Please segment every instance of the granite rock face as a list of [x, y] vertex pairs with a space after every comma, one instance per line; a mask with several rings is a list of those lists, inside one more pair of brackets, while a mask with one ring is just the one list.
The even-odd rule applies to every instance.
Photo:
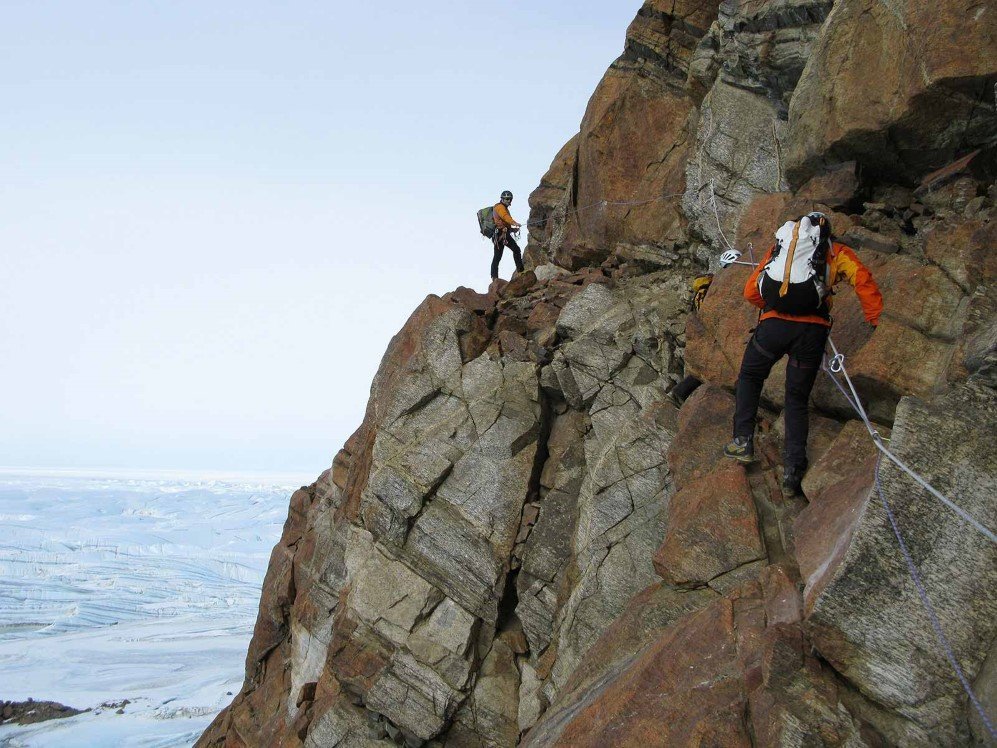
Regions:
[[644, 245], [667, 251], [684, 237], [680, 205], [685, 186], [685, 167], [693, 146], [695, 103], [685, 84], [697, 45], [717, 17], [717, 3], [700, 0], [647, 0], [628, 31], [624, 52], [610, 67], [589, 102], [577, 135], [564, 147], [530, 199], [530, 242], [526, 253], [532, 262], [552, 261], [568, 269], [598, 264], [608, 258], [618, 243]]
[[911, 1], [882, 3], [874, 0], [851, 0], [836, 3], [824, 26], [796, 88], [789, 107], [790, 135], [787, 144], [787, 172], [795, 183], [807, 178], [825, 164], [857, 159], [869, 169], [893, 178], [918, 178], [980, 145], [993, 145], [997, 134], [997, 102], [994, 98], [994, 60], [997, 56], [997, 18], [992, 9], [969, 0], [951, 0], [929, 4]]
[[[879, 327], [871, 331], [847, 282], [836, 287], [832, 337], [874, 428], [896, 455], [989, 528], [996, 529], [997, 267], [995, 263], [994, 14], [988, 6], [948, 0], [933, 4], [858, 0], [647, 0], [628, 31], [625, 48], [601, 81], [580, 124], [532, 195], [527, 270], [480, 293], [466, 287], [424, 301], [390, 343], [372, 386], [364, 421], [316, 482], [292, 495], [285, 531], [270, 560], [242, 690], [198, 742], [203, 746], [492, 746], [529, 745], [962, 746], [991, 740], [940, 648], [881, 502], [875, 478], [879, 454], [865, 425], [826, 373], [814, 389], [805, 497], [781, 492], [785, 361], [776, 366], [763, 392], [753, 465], [735, 464], [720, 454], [730, 433], [738, 368], [758, 312], [741, 298], [747, 267], [718, 268], [716, 257], [730, 245], [757, 259], [783, 221], [818, 208], [874, 274], [886, 301]], [[993, 720], [997, 690], [996, 561], [993, 544], [884, 459], [879, 484], [957, 660]], [[694, 311], [690, 282], [712, 270], [712, 286]], [[687, 374], [704, 383], [683, 402], [671, 390]]]
[[[910, 720], [901, 728], [882, 726], [882, 731], [898, 744], [960, 744], [969, 740], [968, 730], [956, 717], [965, 711], [965, 696], [939, 646], [925, 646], [924, 630], [930, 627], [877, 490], [873, 486], [856, 491], [852, 527], [841, 529], [850, 535], [843, 555], [828, 554], [807, 581], [807, 624], [816, 647], [838, 672]], [[997, 634], [997, 601], [982, 592], [997, 586], [997, 547], [935, 499], [891, 461], [885, 460], [880, 469], [882, 497], [889, 505], [957, 660], [971, 673], [978, 672]], [[900, 460], [945, 494], [958, 497], [959, 506], [988, 527], [997, 526], [997, 452], [982, 447], [992, 437], [997, 415], [997, 395], [991, 390], [960, 386], [931, 405], [917, 398], [904, 398], [899, 405], [890, 447]], [[827, 530], [827, 525], [800, 528], [803, 541]]]

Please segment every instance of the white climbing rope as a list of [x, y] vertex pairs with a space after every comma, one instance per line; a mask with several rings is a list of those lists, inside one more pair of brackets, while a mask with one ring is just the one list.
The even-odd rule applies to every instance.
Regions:
[[729, 250], [735, 250], [733, 246], [728, 240], [722, 229], [719, 214], [714, 187], [713, 179], [711, 178], [709, 182], [710, 198], [717, 226], [718, 233], [725, 246]]
[[[953, 502], [932, 486], [922, 477], [908, 466], [884, 445], [882, 437], [872, 424], [862, 404], [852, 381], [845, 367], [845, 356], [838, 351], [830, 337], [828, 341], [833, 353], [832, 357], [825, 362], [824, 369], [846, 399], [862, 420], [878, 450], [932, 495], [967, 522], [992, 542], [997, 544], [997, 535], [986, 527], [968, 512]], [[845, 380], [851, 393], [846, 391], [834, 375], [840, 373]]]
[[[945, 656], [954, 670], [962, 687], [992, 738], [997, 738], [997, 732], [975, 694], [955, 655], [954, 651], [946, 636], [918, 572], [916, 565], [900, 531], [899, 525], [882, 489], [880, 474], [881, 459], [885, 456], [934, 496], [968, 522], [991, 541], [997, 543], [997, 537], [967, 512], [944, 496], [898, 458], [883, 443], [883, 439], [869, 419], [845, 366], [845, 355], [838, 351], [830, 337], [828, 339], [833, 355], [824, 362], [823, 368], [835, 385], [862, 420], [879, 452], [875, 466], [874, 479], [876, 491], [896, 538], [919, 597], [926, 611], [935, 634]], [[834, 375], [841, 373], [850, 391], [850, 395]]]

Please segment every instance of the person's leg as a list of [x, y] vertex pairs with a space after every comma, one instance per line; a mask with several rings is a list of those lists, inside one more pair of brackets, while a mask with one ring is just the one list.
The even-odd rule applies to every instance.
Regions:
[[785, 400], [785, 430], [784, 463], [786, 475], [792, 475], [797, 484], [808, 467], [807, 452], [807, 443], [809, 431], [809, 398], [819, 372], [829, 330], [826, 326], [800, 323], [803, 328], [791, 345], [786, 375]]
[[523, 272], [524, 268], [522, 260], [522, 255], [521, 250], [514, 238], [509, 234], [506, 240], [506, 245], [511, 248], [516, 268], [519, 272]]
[[690, 375], [685, 378], [671, 389], [668, 394], [670, 398], [676, 405], [680, 406], [702, 383], [698, 378]]
[[743, 439], [753, 439], [756, 423], [756, 417], [763, 385], [773, 366], [786, 352], [786, 335], [792, 331], [785, 326], [797, 324], [777, 319], [768, 319], [760, 322], [744, 353], [735, 391], [736, 400], [733, 432], [733, 436]]
[[499, 265], [503, 252], [503, 243], [501, 233], [497, 230], [493, 238], [493, 249], [494, 247], [493, 260], [491, 266], [491, 277], [493, 281], [498, 278]]

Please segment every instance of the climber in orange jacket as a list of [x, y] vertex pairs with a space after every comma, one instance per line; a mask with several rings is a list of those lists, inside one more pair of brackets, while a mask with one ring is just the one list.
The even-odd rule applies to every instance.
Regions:
[[509, 246], [512, 250], [517, 271], [523, 272], [524, 268], [520, 248], [510, 232], [518, 231], [522, 226], [513, 219], [509, 211], [509, 207], [513, 199], [511, 191], [506, 190], [501, 193], [500, 200], [493, 208], [493, 218], [495, 225], [495, 230], [492, 237], [494, 252], [491, 268], [491, 278], [494, 280], [498, 278], [498, 270], [504, 247]]
[[789, 356], [785, 389], [785, 431], [783, 492], [790, 496], [802, 494], [801, 482], [808, 465], [806, 450], [809, 427], [808, 400], [818, 374], [831, 325], [831, 290], [838, 282], [847, 281], [855, 288], [867, 322], [876, 328], [883, 308], [882, 296], [871, 274], [850, 247], [832, 240], [830, 221], [823, 213], [812, 213], [794, 222], [787, 222], [776, 234], [777, 242], [763, 258], [745, 284], [744, 297], [752, 304], [762, 309], [758, 324], [744, 354], [736, 387], [736, 405], [733, 428], [733, 439], [724, 449], [725, 455], [744, 463], [754, 461], [753, 439], [760, 396], [765, 381], [775, 363], [785, 355]]

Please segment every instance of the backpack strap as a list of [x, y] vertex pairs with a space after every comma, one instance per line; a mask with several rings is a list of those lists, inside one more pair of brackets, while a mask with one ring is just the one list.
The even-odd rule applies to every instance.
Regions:
[[800, 225], [801, 221], [797, 221], [794, 227], [793, 232], [792, 239], [788, 249], [787, 257], [785, 262], [784, 277], [779, 290], [779, 296], [783, 297], [787, 294], [790, 281], [793, 260], [799, 237]]

